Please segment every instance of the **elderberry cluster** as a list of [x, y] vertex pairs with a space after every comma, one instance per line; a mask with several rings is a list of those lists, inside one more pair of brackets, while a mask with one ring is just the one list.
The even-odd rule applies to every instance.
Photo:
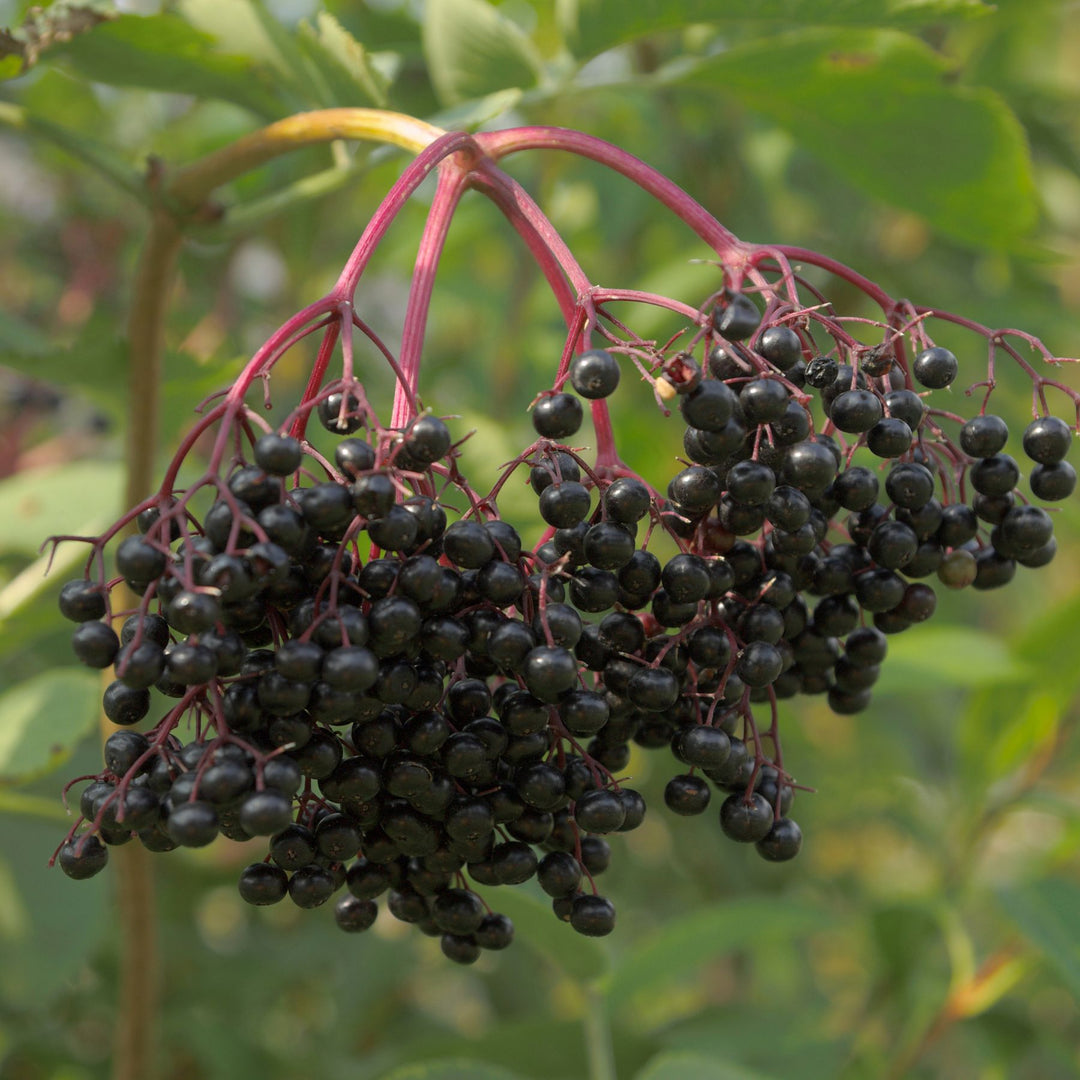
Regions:
[[[1052, 517], [1025, 496], [1005, 421], [983, 409], [967, 420], [930, 402], [959, 376], [957, 356], [927, 340], [920, 321], [868, 348], [837, 332], [823, 351], [810, 312], [772, 301], [763, 316], [749, 295], [724, 289], [702, 309], [690, 345], [674, 352], [623, 334], [574, 356], [531, 411], [537, 438], [483, 498], [466, 483], [448, 424], [425, 411], [394, 430], [382, 427], [355, 379], [331, 382], [278, 429], [259, 434], [239, 418], [231, 463], [186, 490], [167, 486], [133, 515], [140, 531], [114, 548], [115, 578], [104, 572], [106, 537], [92, 541], [98, 573], [65, 585], [59, 600], [81, 662], [116, 671], [102, 704], [117, 730], [105, 744], [104, 768], [80, 794], [81, 817], [57, 852], [63, 870], [78, 879], [100, 871], [112, 846], [136, 841], [155, 852], [265, 836], [266, 856], [241, 871], [239, 893], [249, 903], [319, 907], [336, 895], [335, 920], [347, 932], [370, 928], [382, 894], [392, 915], [440, 938], [445, 955], [464, 964], [511, 943], [513, 927], [469, 886], [517, 885], [535, 877], [561, 919], [586, 936], [610, 933], [616, 909], [595, 887], [610, 858], [609, 834], [634, 830], [646, 814], [643, 796], [622, 782], [634, 746], [673, 755], [663, 801], [674, 815], [700, 815], [718, 797], [720, 830], [774, 862], [794, 858], [803, 839], [791, 813], [797, 783], [782, 758], [777, 701], [799, 694], [823, 694], [837, 713], [866, 710], [891, 636], [931, 617], [937, 603], [931, 578], [950, 588], [990, 589], [1054, 558]], [[629, 359], [683, 420], [685, 460], [662, 494], [618, 462], [590, 465], [574, 445], [585, 407], [614, 393]], [[1031, 495], [1053, 502], [1073, 493], [1069, 424], [1041, 414], [1022, 433]], [[531, 549], [497, 511], [497, 492], [518, 469], [525, 469], [547, 531]], [[291, 430], [312, 411], [338, 439], [331, 463]], [[146, 735], [132, 730], [162, 697], [177, 701]], [[134, 593], [136, 606], [116, 609], [121, 584]], [[188, 743], [176, 733], [183, 718], [194, 726]]]

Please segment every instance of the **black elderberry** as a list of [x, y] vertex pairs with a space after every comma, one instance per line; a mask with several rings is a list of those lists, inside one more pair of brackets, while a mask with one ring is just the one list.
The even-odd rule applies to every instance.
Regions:
[[404, 438], [404, 447], [414, 461], [426, 467], [444, 457], [451, 447], [452, 437], [447, 425], [440, 418], [427, 414], [416, 418], [406, 432]]
[[284, 870], [279, 867], [260, 862], [249, 865], [241, 872], [238, 882], [238, 887], [241, 898], [247, 903], [258, 906], [267, 906], [281, 901], [288, 892], [288, 880]]
[[559, 392], [541, 397], [536, 403], [532, 412], [533, 426], [539, 435], [552, 439], [564, 439], [576, 434], [580, 427], [583, 419], [583, 408], [580, 400], [569, 393]]
[[849, 389], [837, 395], [833, 401], [829, 410], [830, 419], [840, 431], [851, 433], [867, 432], [882, 420], [883, 412], [882, 403], [878, 396], [869, 390]]
[[774, 817], [772, 808], [764, 797], [758, 792], [751, 792], [749, 796], [739, 793], [730, 794], [722, 805], [720, 812], [720, 822], [723, 832], [731, 839], [739, 842], [754, 843], [764, 838], [772, 828]]
[[750, 298], [742, 293], [731, 293], [726, 291], [712, 314], [713, 325], [718, 333], [729, 341], [740, 341], [750, 337], [760, 322], [760, 315], [756, 306]]
[[598, 399], [607, 397], [617, 388], [620, 377], [620, 369], [618, 361], [611, 353], [601, 349], [591, 349], [575, 357], [570, 366], [570, 380], [577, 393], [588, 399]]
[[913, 436], [910, 426], [903, 420], [897, 417], [884, 417], [873, 425], [866, 434], [866, 446], [876, 455], [883, 458], [898, 458], [910, 448]]
[[603, 896], [584, 894], [576, 897], [573, 901], [569, 920], [574, 930], [583, 935], [593, 937], [605, 936], [614, 930], [616, 919], [615, 906]]
[[748, 686], [756, 688], [768, 686], [779, 676], [783, 666], [783, 658], [779, 650], [773, 645], [763, 641], [755, 641], [748, 644], [739, 657], [735, 669], [737, 675]]
[[767, 327], [759, 335], [755, 344], [755, 351], [781, 371], [786, 372], [802, 359], [802, 343], [797, 333], [788, 326], [780, 324]]
[[794, 821], [782, 817], [775, 821], [767, 834], [756, 842], [756, 849], [760, 855], [768, 861], [775, 862], [787, 861], [795, 857], [801, 849], [802, 835], [800, 828]]
[[60, 849], [58, 856], [59, 865], [67, 876], [76, 880], [85, 880], [95, 875], [104, 869], [108, 861], [108, 850], [96, 835], [84, 835], [65, 842]]
[[702, 514], [715, 505], [721, 494], [720, 482], [712, 470], [698, 465], [692, 465], [678, 473], [669, 483], [667, 491], [668, 497], [682, 509], [692, 515]]
[[167, 563], [166, 554], [141, 536], [130, 536], [121, 542], [116, 553], [116, 563], [119, 573], [140, 592], [152, 581], [158, 578], [164, 573]]
[[754, 379], [744, 383], [739, 395], [739, 401], [745, 422], [749, 425], [767, 424], [779, 421], [785, 417], [789, 401], [789, 394], [787, 388], [779, 380], [767, 377]]
[[317, 414], [320, 422], [325, 429], [335, 434], [346, 435], [360, 429], [365, 421], [360, 411], [360, 403], [355, 394], [336, 391], [331, 393], [317, 405]]
[[1029, 481], [1033, 494], [1046, 501], [1060, 501], [1069, 497], [1076, 488], [1076, 472], [1072, 465], [1065, 460], [1052, 464], [1039, 464], [1030, 473]]
[[960, 444], [965, 453], [978, 458], [991, 456], [1000, 452], [1008, 441], [1008, 428], [1004, 420], [999, 416], [991, 414], [975, 416], [963, 424], [960, 430]]
[[106, 614], [105, 592], [98, 584], [81, 579], [67, 582], [61, 589], [58, 600], [59, 607], [62, 615], [69, 620], [80, 623], [99, 620]]
[[209, 803], [201, 801], [185, 801], [176, 806], [170, 811], [166, 824], [166, 830], [169, 836], [179, 844], [186, 847], [202, 847], [211, 843], [219, 833], [219, 820], [217, 812]]
[[1045, 416], [1033, 420], [1025, 430], [1022, 441], [1025, 454], [1032, 460], [1042, 465], [1053, 465], [1061, 461], [1068, 452], [1072, 438], [1072, 430], [1065, 422], [1054, 416]]
[[363, 932], [371, 927], [374, 923], [378, 913], [378, 905], [371, 899], [361, 899], [354, 896], [347, 896], [341, 898], [335, 905], [335, 921], [338, 927], [344, 931], [351, 933]]
[[1019, 469], [1016, 462], [1010, 455], [1003, 453], [978, 459], [971, 467], [968, 474], [972, 487], [981, 494], [992, 497], [1009, 495], [1019, 480]]
[[117, 655], [120, 645], [119, 637], [108, 624], [103, 622], [87, 621], [78, 626], [72, 635], [71, 644], [76, 657], [83, 663], [92, 668], [103, 669], [112, 664]]
[[664, 794], [665, 805], [674, 812], [682, 816], [692, 816], [706, 811], [711, 799], [711, 790], [707, 782], [699, 777], [688, 774], [682, 774], [671, 778], [665, 787]]
[[807, 440], [793, 445], [788, 448], [781, 471], [783, 482], [799, 489], [813, 498], [817, 494], [823, 492], [833, 482], [838, 470], [838, 464], [834, 453], [825, 443]]
[[912, 365], [912, 374], [920, 384], [931, 389], [941, 389], [950, 385], [955, 379], [958, 373], [958, 360], [952, 352], [942, 347], [932, 347], [921, 352], [914, 359]]
[[[703, 381], [697, 388], [690, 393], [680, 397], [680, 413], [687, 424], [704, 432], [722, 432], [731, 420], [737, 401], [735, 394], [723, 382], [713, 379]], [[739, 442], [743, 438], [740, 425]]]
[[288, 881], [288, 895], [296, 906], [305, 909], [315, 908], [327, 902], [336, 890], [336, 885], [333, 874], [319, 865], [313, 863], [296, 870]]

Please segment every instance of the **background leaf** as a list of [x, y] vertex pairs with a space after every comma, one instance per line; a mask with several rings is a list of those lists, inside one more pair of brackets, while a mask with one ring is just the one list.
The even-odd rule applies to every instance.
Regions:
[[0, 781], [22, 780], [48, 770], [67, 758], [72, 748], [96, 723], [100, 702], [100, 674], [87, 669], [72, 667], [58, 669], [22, 682], [0, 696]]
[[698, 88], [711, 88], [734, 96], [741, 104], [773, 120], [848, 180], [877, 198], [920, 214], [942, 233], [985, 247], [1007, 247], [1029, 232], [1038, 215], [1029, 155], [1021, 126], [1004, 102], [993, 93], [948, 82], [950, 64], [918, 40], [896, 32], [814, 30], [781, 36], [767, 42], [742, 46], [707, 60], [679, 82]]
[[636, 1075], [636, 1080], [769, 1080], [762, 1073], [701, 1055], [686, 1053], [666, 1053], [658, 1056]]
[[130, 86], [168, 92], [192, 94], [234, 102], [262, 115], [272, 117], [280, 111], [279, 101], [249, 61], [241, 57], [221, 55], [214, 50], [212, 40], [175, 15], [161, 14], [150, 16], [123, 15], [55, 49], [55, 54], [64, 56], [79, 75], [90, 80], [116, 86]]
[[539, 70], [539, 59], [530, 41], [517, 25], [484, 0], [431, 0], [426, 4], [423, 26], [423, 46], [433, 84], [441, 100], [448, 105], [511, 88], [528, 88], [536, 83]]
[[385, 1075], [381, 1080], [520, 1080], [519, 1075], [497, 1066], [493, 1066], [480, 1061], [458, 1060], [440, 1062], [420, 1063], [403, 1067]]
[[868, 26], [914, 26], [928, 21], [970, 17], [989, 13], [989, 8], [979, 0], [785, 0], [732, 0], [719, 6], [712, 0], [639, 0], [631, 5], [615, 0], [559, 0], [560, 22], [577, 55], [588, 56], [649, 33], [679, 29], [690, 23], [725, 23], [743, 21], [770, 23], [780, 27], [790, 27], [793, 23]]
[[1007, 888], [998, 892], [998, 900], [1010, 918], [1063, 980], [1075, 998], [1080, 999], [1080, 889], [1075, 882], [1052, 878]]
[[772, 898], [754, 902], [735, 900], [709, 906], [707, 910], [696, 911], [672, 921], [625, 953], [604, 984], [613, 1010], [662, 993], [664, 988], [683, 980], [728, 951], [790, 941], [827, 924], [830, 920], [827, 913], [816, 907], [794, 900]]

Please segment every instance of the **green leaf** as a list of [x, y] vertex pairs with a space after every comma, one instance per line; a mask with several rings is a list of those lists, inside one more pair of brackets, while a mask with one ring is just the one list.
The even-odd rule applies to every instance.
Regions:
[[831, 917], [820, 908], [800, 901], [781, 898], [758, 898], [717, 904], [669, 923], [629, 951], [605, 981], [605, 989], [612, 1008], [619, 1009], [661, 993], [673, 983], [686, 978], [728, 950], [754, 949], [755, 944], [771, 944], [797, 938], [831, 923]]
[[719, 1062], [712, 1058], [692, 1053], [671, 1052], [660, 1054], [649, 1062], [636, 1076], [635, 1080], [769, 1080], [764, 1074], [732, 1063]]
[[14, 315], [0, 309], [0, 364], [7, 366], [5, 353], [13, 352], [28, 356], [39, 356], [50, 351], [52, 346], [48, 338], [33, 326]]
[[747, 21], [789, 27], [795, 25], [896, 26], [917, 27], [947, 19], [966, 18], [989, 13], [992, 9], [980, 0], [813, 0], [729, 0], [720, 6], [713, 0], [636, 0], [631, 5], [619, 0], [558, 0], [559, 22], [576, 55], [586, 57], [647, 34], [669, 30], [680, 30], [693, 23], [725, 23]]
[[519, 1074], [513, 1073], [500, 1067], [489, 1065], [483, 1062], [459, 1059], [451, 1061], [419, 1063], [398, 1068], [380, 1078], [380, 1080], [520, 1080]]
[[213, 40], [173, 14], [149, 16], [124, 15], [54, 50], [54, 55], [62, 55], [78, 74], [89, 80], [117, 86], [131, 86], [160, 91], [190, 94], [229, 101], [247, 108], [260, 115], [275, 116], [282, 110], [278, 99], [268, 86], [264, 88], [259, 70], [247, 58], [224, 55], [216, 51]]
[[1076, 998], [1080, 1001], [1080, 888], [1074, 882], [1058, 879], [1047, 879], [999, 891], [998, 899], [1005, 912], [1058, 973]]
[[36, 6], [30, 8], [21, 26], [13, 30], [0, 29], [0, 79], [12, 78], [22, 74], [36, 63], [44, 51], [75, 36], [86, 33], [101, 23], [116, 16], [107, 0], [83, 0], [77, 3], [70, 0], [56, 0], [46, 9]]
[[449, 105], [511, 88], [527, 88], [536, 84], [541, 62], [533, 45], [521, 29], [485, 0], [427, 0], [423, 23], [423, 46], [433, 84], [442, 102]]
[[60, 467], [52, 466], [26, 470], [0, 482], [0, 551], [37, 554], [44, 540], [51, 535], [65, 534], [90, 529], [96, 534], [115, 516], [122, 490], [123, 470], [119, 464], [89, 461]]
[[923, 692], [946, 688], [976, 688], [994, 684], [1018, 683], [1031, 676], [1029, 668], [1014, 657], [1005, 641], [992, 633], [958, 625], [919, 626], [916, 634], [890, 637], [887, 658], [882, 665], [881, 676], [874, 689], [875, 695], [891, 694], [910, 695], [913, 689]]
[[319, 12], [314, 27], [303, 21], [299, 26], [298, 42], [316, 65], [327, 91], [327, 105], [353, 106], [364, 100], [379, 106], [386, 105], [387, 81], [372, 65], [365, 49], [333, 16], [325, 12]]
[[473, 99], [440, 111], [428, 119], [431, 123], [448, 130], [465, 130], [477, 127], [514, 107], [522, 97], [523, 92], [517, 88], [511, 88], [493, 93], [477, 99]]
[[1038, 205], [1029, 154], [1022, 126], [1004, 101], [988, 89], [967, 87], [951, 81], [952, 65], [917, 39], [895, 32], [813, 30], [785, 35], [738, 48], [709, 59], [675, 80], [696, 90], [711, 89], [731, 96], [748, 108], [770, 118], [846, 180], [876, 198], [922, 215], [939, 231], [980, 248], [1006, 248], [1028, 233], [1038, 218]]
[[56, 867], [47, 867], [48, 858], [67, 830], [63, 825], [20, 817], [0, 820], [5, 839], [0, 867], [0, 949], [5, 961], [0, 966], [0, 998], [7, 1007], [21, 1010], [34, 1009], [66, 989], [70, 994], [74, 979], [116, 919], [115, 902], [106, 907], [111, 885], [108, 871], [89, 881], [71, 881]]
[[581, 936], [553, 916], [549, 905], [517, 890], [500, 890], [499, 895], [491, 897], [492, 909], [509, 916], [515, 926], [515, 941], [533, 950], [542, 958], [552, 963], [566, 974], [582, 982], [597, 978], [604, 974], [609, 965], [608, 952], [598, 942]]
[[96, 723], [99, 707], [100, 676], [92, 670], [71, 667], [54, 670], [20, 683], [0, 697], [0, 781], [25, 780], [50, 770], [68, 757], [72, 748]]

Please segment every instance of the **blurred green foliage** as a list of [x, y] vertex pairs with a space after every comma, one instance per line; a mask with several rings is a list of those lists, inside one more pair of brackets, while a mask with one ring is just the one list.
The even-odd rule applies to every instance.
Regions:
[[[914, 301], [1032, 330], [1060, 356], [1080, 352], [1080, 11], [1052, 0], [872, 0], [703, 3], [684, 0], [428, 0], [424, 3], [138, 0], [116, 17], [61, 41], [76, 3], [38, 13], [35, 64], [23, 30], [0, 42], [0, 347], [0, 599], [0, 1075], [17, 1080], [96, 1080], [107, 1075], [117, 996], [119, 923], [108, 874], [77, 884], [43, 865], [63, 832], [59, 777], [98, 770], [93, 679], [73, 665], [54, 597], [84, 556], [69, 544], [46, 579], [36, 548], [49, 532], [96, 533], [119, 509], [125, 419], [143, 403], [125, 399], [123, 333], [152, 175], [185, 164], [270, 120], [312, 107], [378, 104], [447, 124], [558, 123], [605, 137], [662, 169], [741, 236], [822, 249]], [[1056, 563], [994, 595], [943, 597], [933, 624], [895, 639], [874, 706], [858, 718], [834, 716], [817, 700], [783, 706], [786, 762], [815, 793], [798, 796], [806, 844], [798, 862], [774, 867], [721, 838], [713, 818], [674, 821], [662, 808], [663, 764], [636, 754], [628, 770], [654, 806], [643, 828], [618, 844], [607, 890], [621, 913], [617, 934], [599, 943], [577, 938], [525, 890], [498, 903], [518, 924], [516, 947], [463, 971], [447, 965], [435, 943], [383, 918], [363, 940], [342, 939], [328, 912], [244, 908], [232, 882], [253, 851], [227, 842], [158, 860], [157, 918], [162, 954], [161, 1076], [173, 1079], [578, 1080], [589, 1075], [589, 1040], [610, 1023], [618, 1077], [630, 1080], [818, 1080], [915, 1077], [1056, 1080], [1080, 1076], [1080, 746], [1076, 737], [1080, 628], [1080, 514], [1067, 505], [1058, 514]], [[161, 462], [190, 423], [194, 405], [226, 380], [279, 321], [327, 289], [404, 158], [369, 146], [334, 146], [285, 157], [221, 191], [221, 220], [191, 227], [169, 313]], [[490, 205], [472, 195], [457, 214], [437, 283], [421, 384], [425, 400], [477, 430], [465, 461], [476, 486], [531, 439], [526, 406], [549, 383], [564, 339], [557, 310], [523, 248]], [[507, 164], [546, 209], [594, 281], [679, 295], [694, 305], [715, 286], [704, 248], [645, 195], [588, 162], [536, 153]], [[364, 317], [395, 341], [428, 190], [424, 188], [389, 236], [358, 295]], [[623, 457], [656, 481], [679, 453], [678, 426], [631, 386], [612, 402]], [[1004, 371], [996, 402], [1021, 426], [1030, 398], [1025, 378]], [[513, 483], [501, 502], [506, 516], [530, 525], [531, 500]], [[368, 380], [372, 400], [388, 402], [392, 382], [378, 365]], [[0, 25], [21, 26], [28, 5], [0, 0]], [[662, 317], [633, 313], [640, 334], [663, 333]], [[308, 357], [297, 357], [283, 381], [299, 388]]]

